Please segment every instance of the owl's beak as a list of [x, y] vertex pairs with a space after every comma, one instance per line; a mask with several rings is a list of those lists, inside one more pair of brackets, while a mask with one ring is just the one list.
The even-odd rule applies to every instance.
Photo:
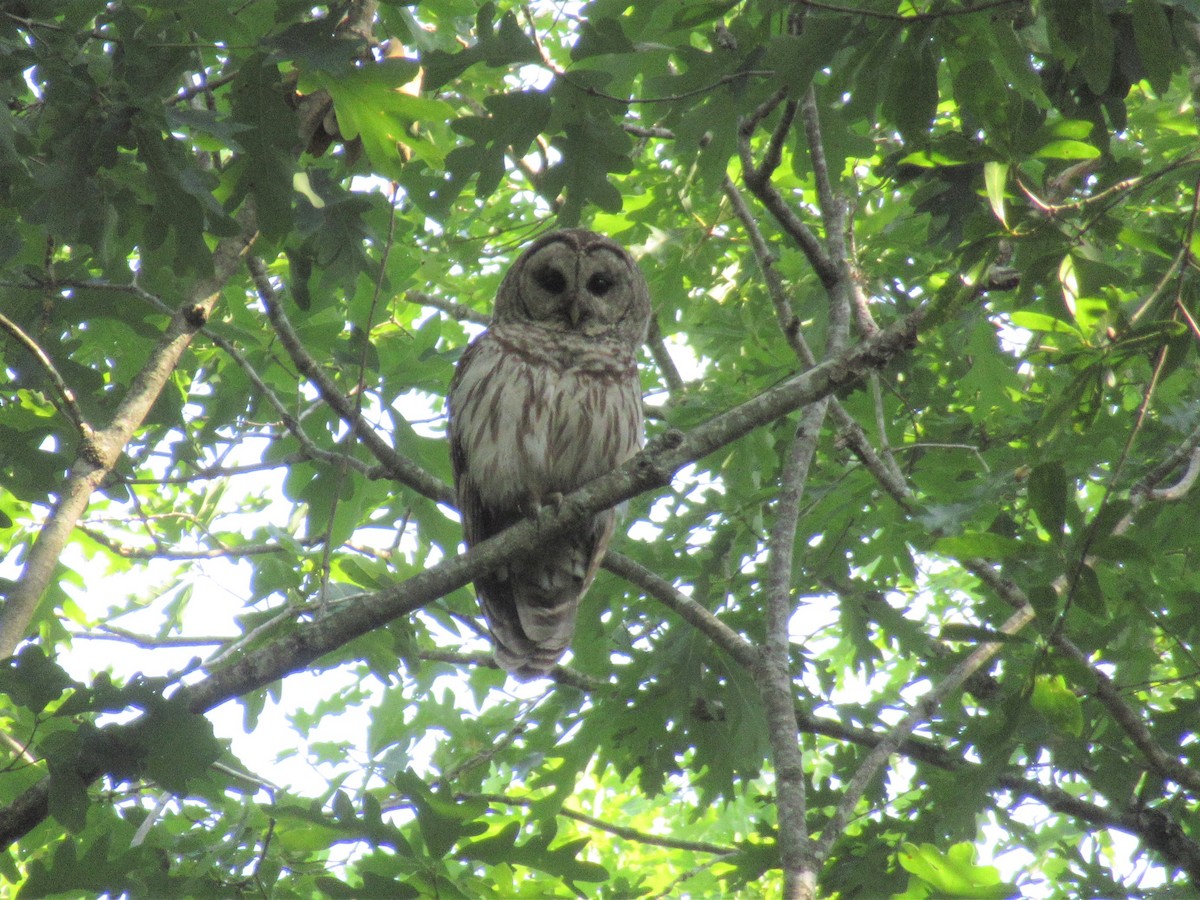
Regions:
[[578, 327], [581, 321], [589, 317], [590, 311], [583, 299], [577, 293], [572, 297], [568, 307], [568, 314], [572, 327]]

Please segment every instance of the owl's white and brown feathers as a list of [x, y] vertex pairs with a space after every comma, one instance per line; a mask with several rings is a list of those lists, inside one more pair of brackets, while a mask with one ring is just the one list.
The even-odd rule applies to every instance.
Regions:
[[[544, 501], [572, 491], [630, 459], [643, 445], [642, 407], [635, 353], [645, 338], [651, 312], [648, 285], [631, 256], [617, 242], [585, 230], [561, 230], [541, 237], [513, 264], [499, 287], [491, 327], [471, 344], [460, 359], [449, 393], [449, 437], [458, 502], [468, 545], [474, 545], [537, 511]], [[532, 677], [550, 670], [572, 639], [578, 605], [593, 579], [614, 530], [615, 512], [608, 509], [578, 528], [545, 542], [532, 554], [511, 560], [475, 584], [499, 665], [519, 677]]]

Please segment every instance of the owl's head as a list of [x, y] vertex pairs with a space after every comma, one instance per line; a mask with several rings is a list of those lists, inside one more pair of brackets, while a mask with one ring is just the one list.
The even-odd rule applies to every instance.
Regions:
[[588, 336], [618, 336], [635, 348], [645, 340], [651, 312], [648, 285], [635, 261], [621, 245], [602, 235], [582, 229], [567, 229], [549, 233], [536, 240], [510, 268], [499, 289], [493, 317], [495, 322], [533, 322], [549, 330], [579, 333]]

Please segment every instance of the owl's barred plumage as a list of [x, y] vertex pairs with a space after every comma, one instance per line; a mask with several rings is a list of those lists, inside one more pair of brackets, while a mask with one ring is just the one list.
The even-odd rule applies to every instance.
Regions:
[[[643, 444], [641, 396], [635, 353], [644, 340], [651, 312], [648, 287], [634, 260], [617, 242], [585, 230], [562, 230], [540, 237], [512, 266], [499, 288], [491, 327], [470, 345], [460, 360], [449, 393], [451, 457], [467, 545], [476, 544], [537, 511], [541, 504], [574, 490], [632, 457]], [[516, 558], [476, 582], [476, 590], [491, 633], [498, 665], [521, 678], [547, 672], [567, 649], [573, 634], [578, 604], [592, 581], [615, 527], [616, 512], [608, 509], [578, 528], [547, 541], [526, 557]]]

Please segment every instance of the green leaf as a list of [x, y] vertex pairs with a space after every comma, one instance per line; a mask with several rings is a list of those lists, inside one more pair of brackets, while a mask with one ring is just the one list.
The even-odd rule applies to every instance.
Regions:
[[932, 52], [929, 44], [922, 40], [920, 29], [913, 29], [891, 64], [884, 110], [908, 143], [920, 145], [927, 141], [929, 128], [937, 109], [938, 99], [937, 78], [939, 60]]
[[1084, 142], [1072, 140], [1052, 140], [1042, 145], [1035, 150], [1033, 155], [1038, 158], [1068, 160], [1083, 160], [1099, 158], [1101, 151], [1092, 145]]
[[417, 127], [421, 123], [444, 122], [453, 117], [453, 108], [443, 101], [411, 94], [401, 90], [418, 72], [416, 64], [404, 59], [392, 59], [337, 75], [314, 73], [304, 79], [304, 85], [327, 89], [334, 102], [340, 132], [346, 139], [361, 138], [366, 153], [376, 171], [388, 177], [397, 177], [402, 167], [401, 145], [409, 148], [416, 157], [433, 166], [441, 166], [445, 154]]
[[1172, 72], [1177, 62], [1177, 56], [1166, 10], [1162, 4], [1153, 0], [1132, 0], [1132, 20], [1136, 48], [1147, 78], [1152, 88], [1161, 95], [1169, 89]]
[[1007, 223], [1005, 215], [1005, 195], [1008, 170], [1008, 165], [999, 162], [989, 161], [984, 166], [985, 187], [992, 210], [998, 220], [1007, 227]]
[[686, 29], [710, 22], [727, 12], [738, 4], [738, 0], [700, 0], [675, 11], [670, 24], [675, 28]]
[[1078, 4], [1089, 9], [1080, 16], [1080, 21], [1083, 26], [1083, 38], [1085, 49], [1079, 61], [1079, 65], [1087, 81], [1088, 86], [1095, 95], [1104, 96], [1107, 92], [1111, 81], [1115, 55], [1114, 34], [1104, 4], [1097, 0], [1085, 1]]
[[410, 770], [404, 770], [396, 773], [393, 779], [397, 788], [416, 808], [417, 818], [425, 844], [430, 854], [436, 858], [442, 857], [463, 838], [480, 834], [487, 831], [488, 825], [479, 818], [486, 810], [486, 804], [481, 801], [456, 801], [429, 790], [423, 781]]
[[69, 832], [77, 834], [83, 830], [86, 824], [89, 803], [87, 785], [71, 759], [61, 762], [53, 759], [49, 761], [48, 812]]
[[30, 644], [21, 648], [17, 656], [9, 658], [0, 663], [0, 691], [8, 695], [14, 704], [25, 707], [36, 714], [40, 713], [51, 703], [60, 698], [67, 689], [78, 686], [61, 667], [47, 657], [40, 647]]
[[239, 134], [242, 156], [235, 168], [239, 186], [255, 198], [258, 223], [264, 234], [272, 238], [281, 237], [292, 224], [292, 178], [298, 141], [295, 119], [285, 104], [282, 77], [277, 67], [260, 53], [246, 60], [240, 67], [231, 88], [233, 118], [241, 127]]
[[139, 730], [145, 746], [145, 775], [173, 793], [186, 795], [190, 783], [205, 774], [221, 753], [221, 747], [214, 735], [212, 725], [204, 716], [195, 714], [178, 702], [164, 701], [148, 711], [146, 719]]
[[1055, 729], [1075, 737], [1080, 737], [1083, 727], [1083, 715], [1081, 702], [1075, 692], [1070, 689], [1063, 675], [1039, 675], [1035, 681], [1031, 696], [1031, 705], [1051, 723]]
[[1078, 337], [1082, 335], [1077, 327], [1061, 319], [1051, 316], [1026, 310], [1010, 313], [1010, 321], [1018, 327], [1034, 331], [1057, 333], [1073, 335]]
[[954, 844], [945, 854], [934, 845], [904, 843], [896, 858], [902, 867], [926, 885], [937, 896], [951, 898], [976, 898], [980, 900], [1002, 900], [1020, 895], [1019, 889], [1014, 885], [1001, 882], [997, 868], [975, 865], [976, 851], [972, 845], [964, 843]]
[[942, 555], [962, 560], [977, 558], [988, 559], [1003, 559], [1016, 556], [1023, 552], [1023, 546], [1018, 540], [989, 532], [972, 532], [941, 538], [934, 543], [933, 550]]
[[1060, 540], [1064, 532], [1069, 494], [1069, 487], [1063, 463], [1056, 460], [1040, 464], [1033, 469], [1028, 479], [1027, 488], [1030, 505], [1045, 531], [1056, 541]]

